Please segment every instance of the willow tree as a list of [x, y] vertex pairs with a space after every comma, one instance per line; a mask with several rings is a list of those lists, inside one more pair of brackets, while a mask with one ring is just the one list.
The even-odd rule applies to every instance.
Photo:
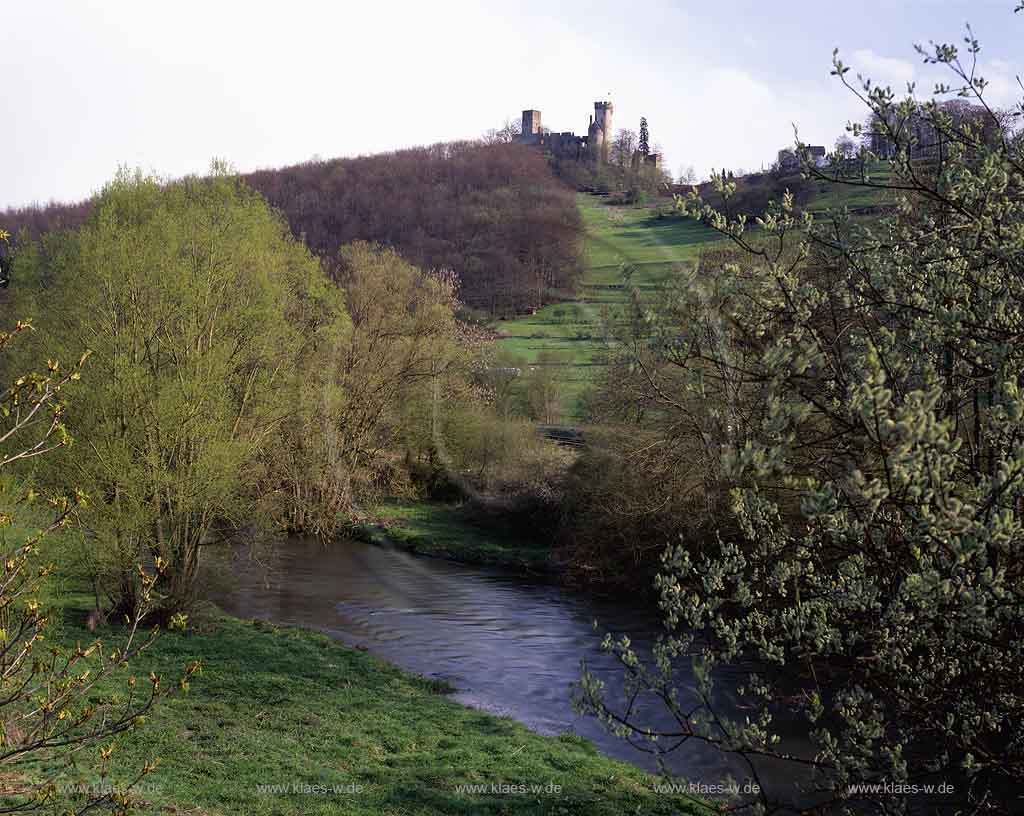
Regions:
[[124, 173], [102, 191], [86, 224], [77, 232], [52, 241], [48, 251], [22, 254], [16, 300], [47, 299], [36, 333], [37, 346], [63, 355], [81, 347], [93, 351], [88, 383], [75, 400], [74, 431], [83, 439], [56, 468], [41, 468], [39, 477], [52, 484], [71, 478], [94, 498], [81, 512], [114, 605], [132, 607], [139, 592], [134, 564], [158, 558], [167, 566], [159, 585], [168, 612], [192, 602], [202, 549], [251, 522], [280, 426], [296, 409], [304, 350], [320, 325], [343, 318], [343, 304], [331, 304], [329, 285], [317, 262], [259, 196], [216, 166], [209, 177], [172, 183]]
[[[156, 767], [152, 763], [133, 769], [119, 767], [110, 738], [139, 726], [155, 701], [169, 689], [152, 673], [148, 681], [138, 682], [125, 668], [157, 635], [139, 628], [148, 609], [161, 562], [155, 564], [156, 571], [138, 568], [138, 604], [127, 612], [126, 625], [115, 644], [95, 642], [67, 647], [52, 637], [55, 613], [44, 599], [52, 571], [47, 555], [53, 555], [47, 541], [88, 507], [89, 496], [67, 484], [42, 494], [17, 480], [6, 481], [12, 469], [24, 462], [60, 459], [73, 443], [67, 424], [67, 390], [79, 377], [87, 355], [67, 366], [52, 357], [43, 369], [21, 369], [0, 384], [0, 473], [5, 479], [3, 508], [0, 512], [0, 561], [3, 571], [0, 594], [0, 763], [6, 781], [0, 794], [0, 810], [6, 813], [49, 812], [80, 814], [101, 809], [118, 813], [130, 812], [132, 788]], [[0, 334], [0, 360], [6, 362], [33, 326], [24, 319]], [[187, 680], [200, 666], [196, 662], [185, 669], [177, 687], [187, 689]]]
[[[718, 177], [726, 211], [713, 209], [695, 196], [677, 202], [681, 212], [706, 222], [745, 251], [744, 259], [708, 270], [709, 280], [676, 290], [672, 303], [649, 310], [637, 332], [648, 398], [668, 416], [701, 404], [718, 420], [701, 425], [704, 449], [718, 448], [718, 478], [706, 482], [732, 509], [709, 538], [670, 545], [657, 584], [667, 632], [649, 666], [623, 641], [605, 641], [622, 660], [629, 678], [625, 702], [607, 699], [597, 678], [585, 675], [577, 702], [627, 738], [661, 753], [688, 741], [704, 741], [741, 757], [762, 793], [739, 807], [761, 813], [814, 804], [817, 813], [1017, 813], [1024, 772], [1024, 337], [1024, 150], [1007, 117], [988, 107], [976, 68], [978, 45], [969, 35], [966, 61], [953, 45], [922, 51], [928, 63], [951, 71], [955, 81], [925, 101], [849, 78], [849, 68], [836, 57], [833, 72], [885, 128], [891, 167], [866, 152], [855, 166], [836, 167], [827, 181], [878, 189], [895, 202], [885, 215], [864, 219], [840, 211], [820, 223], [797, 213], [789, 196], [755, 225], [727, 213], [734, 183]], [[722, 711], [713, 692], [718, 667], [751, 660], [761, 667], [739, 690], [741, 710]], [[766, 757], [777, 757], [809, 770], [807, 787], [791, 798], [766, 784]], [[803, 724], [814, 745], [806, 751], [784, 749], [775, 722], [780, 713]], [[673, 715], [672, 728], [657, 728], [635, 716], [634, 697], [653, 696]], [[697, 688], [691, 694], [675, 686], [679, 664], [692, 661]], [[947, 93], [972, 103], [950, 107]]]

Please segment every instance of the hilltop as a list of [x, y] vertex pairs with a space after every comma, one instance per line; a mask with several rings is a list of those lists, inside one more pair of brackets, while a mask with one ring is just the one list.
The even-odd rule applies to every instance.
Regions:
[[[241, 177], [285, 216], [295, 236], [302, 239], [334, 272], [340, 246], [360, 239], [395, 248], [403, 257], [424, 270], [452, 270], [459, 276], [461, 302], [488, 315], [505, 316], [522, 313], [573, 291], [581, 271], [579, 242], [582, 226], [572, 191], [556, 178], [544, 156], [523, 145], [456, 142], [359, 157], [309, 162], [246, 174]], [[9, 209], [0, 213], [0, 227], [17, 236], [23, 229], [33, 239], [53, 230], [78, 228], [91, 213], [92, 200]]]

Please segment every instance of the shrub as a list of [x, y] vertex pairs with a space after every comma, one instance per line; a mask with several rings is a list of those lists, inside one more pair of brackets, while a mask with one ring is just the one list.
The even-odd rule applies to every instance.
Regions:
[[28, 309], [35, 303], [45, 319], [36, 333], [37, 350], [51, 349], [65, 358], [82, 346], [92, 350], [89, 386], [75, 399], [74, 432], [87, 441], [69, 450], [61, 462], [39, 466], [37, 476], [48, 486], [62, 485], [70, 474], [93, 499], [78, 514], [95, 545], [96, 561], [112, 606], [132, 610], [141, 590], [135, 564], [159, 560], [167, 566], [158, 580], [162, 606], [168, 616], [192, 604], [203, 548], [252, 523], [256, 495], [262, 490], [282, 422], [292, 415], [304, 382], [302, 366], [319, 325], [334, 323], [338, 308], [329, 301], [333, 288], [307, 250], [288, 236], [287, 228], [261, 198], [216, 167], [211, 177], [171, 184], [124, 173], [100, 194], [88, 221], [78, 232], [50, 237], [45, 244], [21, 247], [15, 257], [15, 303]]
[[[813, 773], [815, 812], [1013, 813], [1024, 770], [1024, 699], [1019, 668], [1024, 664], [1024, 381], [1024, 153], [1003, 120], [985, 106], [980, 78], [961, 66], [956, 48], [940, 44], [926, 58], [953, 71], [960, 96], [976, 96], [980, 117], [956, 120], [939, 101], [896, 100], [891, 90], [865, 83], [856, 89], [880, 122], [924, 121], [943, 149], [921, 152], [916, 129], [893, 130], [895, 183], [902, 199], [897, 212], [863, 225], [836, 213], [827, 226], [797, 215], [791, 195], [761, 219], [759, 234], [695, 197], [678, 205], [733, 240], [745, 253], [740, 263], [724, 263], [705, 287], [680, 288], [674, 306], [637, 319], [649, 392], [686, 439], [694, 406], [703, 403], [701, 436], [709, 450], [718, 447], [718, 480], [708, 490], [729, 500], [731, 518], [717, 525], [717, 537], [671, 546], [657, 584], [667, 632], [649, 669], [624, 641], [606, 641], [628, 672], [626, 707], [604, 699], [599, 681], [586, 674], [577, 701], [631, 740], [705, 741], [738, 755], [763, 791], [750, 810], [801, 806], [758, 781], [764, 757], [797, 762]], [[717, 667], [749, 661], [759, 666], [740, 691], [740, 713], [723, 712], [713, 691]], [[773, 719], [782, 703], [813, 737], [814, 749], [791, 756], [781, 748]], [[633, 692], [664, 704], [676, 721], [670, 732], [647, 732], [631, 703]], [[890, 795], [881, 783], [907, 789], [933, 782], [953, 785], [941, 798]], [[694, 654], [695, 694], [674, 686], [679, 659]], [[727, 200], [736, 187], [721, 177], [717, 187]], [[848, 69], [837, 57], [833, 72], [846, 84]], [[979, 47], [968, 37], [972, 59]]]
[[[165, 689], [156, 674], [139, 684], [122, 670], [156, 635], [142, 633], [139, 625], [149, 607], [156, 575], [139, 569], [139, 603], [129, 611], [125, 636], [114, 649], [98, 641], [72, 648], [51, 645], [54, 610], [48, 609], [43, 595], [52, 570], [40, 554], [43, 543], [89, 505], [89, 497], [79, 491], [53, 491], [44, 498], [22, 484], [7, 481], [4, 506], [0, 508], [0, 559], [4, 565], [0, 592], [0, 765], [7, 771], [0, 806], [5, 812], [35, 812], [49, 808], [76, 815], [102, 807], [126, 815], [132, 788], [155, 767], [150, 763], [139, 769], [118, 768], [107, 743], [113, 735], [135, 728]], [[45, 373], [20, 373], [0, 390], [0, 474], [6, 475], [17, 462], [54, 458], [72, 443], [65, 421], [65, 389], [78, 377], [83, 360], [67, 369], [51, 359]], [[82, 769], [71, 762], [84, 749], [98, 749], [99, 782], [81, 776]], [[15, 341], [32, 327], [23, 320], [10, 332], [0, 332], [0, 358], [7, 358]], [[103, 691], [104, 685], [122, 678], [125, 686], [115, 694]], [[191, 665], [180, 682], [184, 688], [199, 664]]]

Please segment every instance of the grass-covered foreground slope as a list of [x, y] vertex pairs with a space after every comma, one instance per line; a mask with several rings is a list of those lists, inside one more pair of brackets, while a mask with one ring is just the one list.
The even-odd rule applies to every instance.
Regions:
[[619, 306], [627, 301], [626, 281], [644, 294], [654, 295], [676, 264], [695, 263], [704, 244], [720, 239], [713, 231], [694, 221], [675, 217], [659, 217], [667, 208], [669, 200], [659, 200], [647, 206], [611, 206], [607, 197], [579, 193], [576, 200], [584, 222], [584, 277], [578, 298], [571, 302], [548, 305], [533, 314], [497, 323], [501, 348], [517, 356], [527, 367], [537, 365], [540, 355], [556, 356], [558, 369], [563, 389], [563, 421], [572, 422], [579, 420], [579, 397], [591, 381], [594, 367], [602, 365], [601, 322], [603, 308]]
[[[219, 616], [196, 631], [164, 634], [131, 668], [142, 678], [151, 670], [170, 679], [189, 661], [202, 658], [205, 667], [186, 695], [162, 702], [141, 728], [117, 743], [117, 767], [132, 768], [155, 756], [162, 758], [157, 771], [143, 781], [141, 812], [238, 815], [281, 814], [553, 814], [696, 813], [691, 806], [652, 789], [652, 778], [631, 766], [602, 757], [592, 745], [576, 737], [541, 737], [512, 722], [449, 701], [437, 682], [421, 679], [317, 633]], [[70, 641], [91, 639], [82, 625], [87, 598], [75, 597], [65, 609], [64, 638]], [[464, 785], [485, 786], [470, 793]]]
[[[693, 805], [654, 789], [655, 778], [630, 765], [604, 757], [590, 742], [573, 736], [540, 737], [516, 722], [461, 705], [446, 697], [447, 685], [410, 674], [319, 633], [215, 614], [202, 615], [184, 632], [165, 632], [126, 669], [145, 688], [151, 671], [170, 686], [193, 661], [203, 661], [202, 673], [192, 678], [188, 692], [159, 701], [137, 730], [114, 739], [109, 778], [98, 777], [96, 747], [77, 754], [77, 771], [66, 776], [66, 783], [106, 789], [132, 779], [147, 762], [159, 758], [157, 769], [133, 792], [138, 801], [132, 812], [216, 816], [298, 814], [357, 814], [366, 816], [467, 814], [656, 814], [699, 813]], [[79, 534], [68, 529], [44, 539], [39, 558], [55, 568], [39, 599], [56, 623], [47, 640], [69, 648], [102, 637], [111, 648], [119, 644], [121, 632], [115, 625], [90, 632], [85, 623], [93, 604], [78, 556], [85, 543]], [[466, 522], [451, 508], [393, 505], [391, 513], [443, 543], [445, 534], [466, 539]], [[19, 485], [0, 482], [0, 512], [14, 512], [15, 520], [3, 530], [8, 543], [23, 540], [47, 517], [44, 509], [12, 506]], [[481, 531], [471, 546], [505, 551], [522, 543]], [[124, 675], [91, 691], [93, 703], [125, 692]], [[33, 780], [23, 772], [0, 781], [16, 785]]]

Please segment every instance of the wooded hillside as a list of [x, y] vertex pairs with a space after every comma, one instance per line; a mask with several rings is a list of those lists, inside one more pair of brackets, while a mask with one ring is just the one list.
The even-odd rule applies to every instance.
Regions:
[[[535, 308], [558, 292], [572, 289], [580, 272], [579, 245], [582, 228], [572, 192], [553, 176], [543, 155], [521, 145], [460, 142], [355, 158], [309, 162], [280, 169], [256, 171], [243, 179], [283, 212], [296, 236], [301, 236], [334, 272], [340, 246], [359, 239], [391, 246], [410, 262], [424, 269], [451, 269], [460, 277], [460, 298], [465, 304], [503, 317]], [[75, 228], [84, 221], [92, 202], [12, 209], [0, 214], [0, 227], [16, 236], [25, 227], [34, 238], [55, 227]]]
[[461, 281], [460, 299], [466, 304], [501, 316], [537, 307], [555, 290], [571, 290], [581, 269], [578, 252], [582, 226], [572, 192], [554, 178], [543, 155], [520, 145], [461, 142], [357, 158], [315, 162], [250, 174], [244, 179], [286, 215], [296, 235], [304, 235], [309, 247], [326, 259], [334, 259], [340, 245], [359, 239], [390, 245], [421, 269], [453, 269]]

